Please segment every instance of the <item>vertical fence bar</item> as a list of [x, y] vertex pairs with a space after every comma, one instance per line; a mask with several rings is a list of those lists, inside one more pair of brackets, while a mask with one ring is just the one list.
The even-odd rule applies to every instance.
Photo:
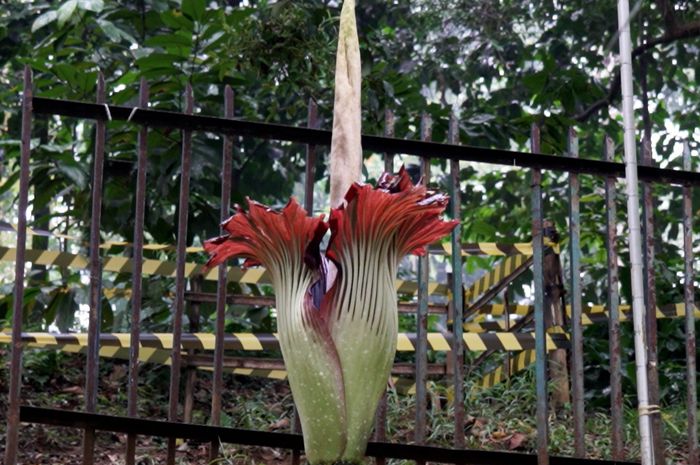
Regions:
[[[104, 119], [96, 119], [96, 125], [94, 158], [93, 163], [91, 217], [89, 250], [90, 255], [89, 259], [90, 277], [89, 311], [85, 399], [86, 412], [92, 413], [96, 411], [99, 374], [99, 340], [101, 317], [101, 277], [100, 240], [102, 190], [106, 123]], [[84, 432], [83, 445], [83, 463], [87, 465], [94, 463], [94, 452], [95, 430], [87, 427]], [[97, 84], [97, 104], [106, 104], [106, 95], [104, 77], [100, 71]]]
[[[653, 442], [654, 460], [656, 465], [665, 465], [665, 448], [663, 442], [662, 426], [659, 408], [660, 400], [658, 369], [658, 350], [656, 304], [656, 283], [654, 266], [655, 260], [654, 233], [654, 214], [653, 185], [647, 181], [642, 181], [643, 209], [643, 226], [644, 240], [643, 245], [646, 281], [645, 303], [646, 311], [647, 367], [651, 425]], [[643, 140], [642, 163], [648, 166], [652, 166], [652, 155], [651, 142], [648, 138]]]
[[[395, 116], [392, 110], [386, 108], [385, 113], [385, 130], [384, 135], [391, 138], [395, 137]], [[394, 172], [394, 153], [384, 153], [384, 171], [390, 173]]]
[[[624, 459], [623, 413], [622, 408], [623, 403], [622, 392], [622, 368], [620, 339], [618, 258], [616, 248], [616, 227], [617, 223], [616, 202], [616, 177], [608, 176], [605, 181], [606, 227], [607, 270], [607, 305], [609, 312], [609, 334], [611, 405], [612, 429], [611, 435], [612, 453], [612, 459], [620, 461]], [[604, 141], [604, 159], [610, 162], [614, 161], [614, 141], [607, 135]]]
[[[136, 418], [138, 413], [138, 382], [140, 339], [140, 322], [142, 287], [142, 275], [145, 207], [146, 197], [148, 128], [144, 124], [138, 132], [137, 151], [137, 172], [135, 206], [133, 245], [133, 259], [130, 338], [128, 388], [128, 400], [127, 413], [129, 417]], [[135, 465], [136, 439], [135, 434], [129, 434], [127, 438], [126, 465]], [[149, 88], [146, 80], [142, 77], [140, 85], [138, 108], [148, 108]]]
[[25, 267], [26, 237], [30, 162], [32, 118], [33, 109], [32, 104], [33, 93], [31, 68], [26, 64], [23, 74], [23, 87], [21, 133], [20, 179], [18, 201], [18, 226], [16, 238], [16, 251], [15, 274], [12, 326], [12, 335], [7, 420], [7, 430], [5, 445], [4, 463], [8, 465], [16, 465], [19, 433], [19, 414], [22, 368], [22, 344], [21, 340], [22, 326]]
[[[418, 258], [418, 304], [416, 321], [417, 325], [416, 332], [417, 333], [415, 370], [416, 374], [416, 411], [415, 444], [424, 444], [426, 435], [427, 394], [426, 390], [427, 368], [427, 336], [428, 302], [429, 260], [429, 254], [427, 253]], [[423, 114], [421, 120], [421, 140], [428, 142], [431, 138], [431, 120], [429, 114]], [[422, 183], [428, 187], [430, 179], [430, 159], [424, 156], [421, 160]], [[416, 463], [425, 463], [420, 460]]]
[[[460, 170], [459, 161], [452, 159], [450, 163], [450, 190], [452, 194], [451, 215], [454, 220], [460, 221], [452, 231], [451, 240], [452, 251], [451, 258], [451, 265], [453, 272], [451, 294], [452, 292], [453, 325], [452, 330], [453, 334], [452, 349], [454, 396], [454, 447], [460, 449], [465, 448], [464, 423], [464, 395], [463, 391], [464, 375], [464, 352], [462, 320], [463, 316], [463, 291], [461, 243], [461, 203]], [[448, 136], [448, 142], [455, 145], [459, 144], [459, 129], [458, 120], [453, 113], [450, 118]]]
[[[688, 436], [688, 464], [700, 463], [700, 457], [698, 451], [697, 412], [698, 405], [697, 396], [696, 340], [695, 321], [693, 256], [692, 203], [692, 189], [690, 185], [685, 185], [683, 189], [684, 274], [684, 293], [685, 315], [686, 350], [687, 414]], [[691, 172], [690, 150], [687, 141], [684, 145], [683, 158], [683, 169]]]
[[[316, 172], [315, 166], [317, 157], [316, 154], [317, 147], [314, 145], [307, 145], [306, 152], [305, 183], [304, 207], [309, 215], [313, 216], [313, 206], [314, 188]], [[309, 100], [307, 116], [307, 127], [315, 129], [318, 127], [318, 110], [317, 105], [314, 100], [310, 98]]]
[[[572, 340], [571, 355], [572, 367], [573, 409], [575, 456], [585, 458], [585, 423], [584, 396], [583, 352], [581, 284], [580, 264], [581, 260], [580, 239], [580, 181], [577, 173], [569, 173], [569, 228], [570, 240], [569, 245], [570, 263], [571, 322]], [[574, 129], [570, 127], [568, 137], [568, 156], [575, 158], [579, 157], [578, 139]]]
[[[375, 418], [375, 425], [374, 440], [382, 442], [386, 440], [387, 399], [386, 389], [379, 401]], [[384, 136], [394, 138], [395, 133], [394, 129], [395, 125], [395, 120], [393, 112], [388, 109], [385, 112], [385, 119]], [[384, 153], [384, 172], [393, 173], [393, 165], [394, 153]], [[385, 457], [375, 457], [375, 465], [385, 465], [386, 461]]]
[[[218, 265], [218, 273], [216, 307], [215, 340], [213, 389], [211, 407], [211, 424], [219, 427], [221, 418], [223, 381], [224, 336], [227, 289], [227, 274], [226, 263]], [[220, 219], [222, 223], [229, 217], [232, 185], [233, 135], [224, 133], [222, 153], [222, 162]], [[224, 117], [231, 119], [234, 115], [234, 93], [230, 86], [226, 85], [224, 91]], [[214, 462], [218, 457], [219, 441], [214, 441], [210, 446], [210, 460]]]
[[[537, 445], [538, 465], [549, 465], [548, 446], [548, 424], [547, 361], [545, 320], [544, 315], [544, 304], [543, 225], [542, 202], [542, 174], [540, 168], [532, 168], [532, 197], [531, 201], [532, 217], [533, 269], [535, 305], [536, 359], [536, 395]], [[533, 124], [531, 131], [531, 153], [540, 153], [540, 128]]]
[[[182, 133], [182, 148], [180, 188], [178, 210], [178, 219], [176, 265], [176, 296], [173, 320], [173, 343], [171, 359], [172, 359], [170, 380], [168, 421], [178, 421], [181, 357], [181, 342], [182, 324], [185, 302], [184, 298], [186, 281], [185, 276], [185, 270], [187, 235], [188, 205], [192, 143], [192, 132], [185, 129]], [[185, 92], [185, 114], [192, 114], [194, 105], [191, 85], [188, 82]], [[168, 442], [167, 465], [174, 465], [175, 460], [176, 438], [169, 438]]]
[[[186, 363], [185, 393], [183, 419], [184, 423], [192, 423], [194, 406], [194, 391], [197, 378], [197, 369], [191, 363]], [[190, 333], [198, 333], [201, 329], [200, 325], [201, 321], [200, 302], [194, 301], [190, 303], [188, 315]], [[199, 275], [190, 279], [190, 287], [193, 293], [200, 293], [202, 289], [203, 276]], [[190, 357], [196, 354], [194, 349], [188, 349], [187, 354]]]

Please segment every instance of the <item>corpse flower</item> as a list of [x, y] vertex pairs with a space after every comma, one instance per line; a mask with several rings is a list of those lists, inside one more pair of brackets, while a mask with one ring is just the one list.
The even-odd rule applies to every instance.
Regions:
[[[345, 1], [342, 10], [336, 74], [336, 96], [331, 157], [331, 212], [327, 222], [323, 216], [310, 217], [293, 197], [280, 212], [247, 199], [247, 212], [241, 208], [222, 225], [228, 234], [205, 242], [205, 248], [210, 255], [209, 268], [235, 256], [245, 258], [244, 266], [262, 265], [268, 270], [275, 290], [279, 339], [293, 396], [300, 416], [307, 460], [313, 464], [361, 463], [372, 428], [377, 404], [386, 386], [396, 351], [398, 320], [395, 276], [400, 260], [408, 253], [423, 254], [427, 245], [449, 233], [456, 223], [439, 219], [447, 204], [447, 196], [412, 183], [403, 167], [397, 175], [383, 173], [375, 187], [358, 183], [361, 161], [359, 113], [359, 52], [354, 15], [354, 1]], [[330, 237], [326, 251], [321, 251], [321, 242], [330, 228]], [[336, 199], [334, 193], [344, 188], [344, 195]]]

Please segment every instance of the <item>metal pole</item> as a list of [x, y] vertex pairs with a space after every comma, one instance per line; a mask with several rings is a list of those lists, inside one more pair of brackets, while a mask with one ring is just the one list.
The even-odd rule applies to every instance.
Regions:
[[626, 186], [629, 233], [629, 239], [634, 329], [635, 354], [639, 418], [640, 446], [642, 465], [651, 465], [655, 464], [652, 449], [650, 410], [648, 402], [647, 357], [644, 335], [645, 313], [643, 275], [642, 249], [639, 210], [639, 186], [637, 174], [637, 166], [631, 51], [631, 40], [629, 22], [629, 4], [627, 0], [619, 0], [617, 6], [618, 14], [621, 80], [624, 135], [624, 148], [626, 172]]
[[[534, 311], [536, 340], [536, 408], [537, 434], [537, 451], [538, 465], [549, 465], [548, 446], [548, 403], [547, 380], [547, 366], [544, 296], [543, 230], [542, 209], [542, 190], [541, 186], [542, 176], [541, 169], [535, 167], [532, 171], [532, 230], [534, 301], [535, 307]], [[537, 154], [540, 150], [540, 129], [534, 124], [531, 131], [531, 151]]]
[[[571, 363], [572, 368], [571, 373], [573, 396], [573, 404], [575, 456], [581, 458], [585, 457], [585, 421], [584, 388], [583, 343], [582, 316], [582, 292], [580, 268], [581, 264], [580, 233], [580, 201], [579, 197], [580, 181], [577, 173], [569, 173], [569, 192], [570, 196], [569, 225], [570, 242], [569, 247], [570, 256], [571, 330], [572, 334]], [[570, 127], [568, 139], [568, 155], [575, 158], [579, 156], [578, 140], [575, 130]]]
[[[416, 382], [416, 411], [415, 444], [424, 444], [426, 435], [427, 411], [427, 393], [426, 389], [427, 369], [427, 324], [428, 304], [429, 254], [418, 257], [418, 283], [419, 281], [416, 336], [417, 338], [415, 360]], [[421, 121], [421, 139], [426, 141], [431, 139], [431, 120], [429, 115], [423, 114]], [[430, 159], [424, 156], [421, 160], [421, 172], [423, 184], [428, 186], [430, 178]], [[417, 460], [417, 464], [426, 463]]]
[[17, 461], [20, 398], [22, 371], [22, 326], [26, 244], [28, 195], [29, 187], [32, 116], [33, 111], [32, 104], [33, 97], [31, 68], [27, 65], [24, 69], [24, 82], [22, 106], [20, 176], [20, 184], [18, 200], [18, 223], [16, 249], [14, 295], [12, 324], [12, 336], [10, 370], [10, 385], [8, 397], [7, 426], [7, 434], [5, 442], [5, 464], [10, 465], [15, 465]]
[[[686, 349], [687, 406], [688, 440], [688, 464], [700, 462], [700, 457], [698, 453], [697, 414], [698, 403], [697, 394], [697, 380], [695, 316], [693, 267], [692, 206], [692, 188], [688, 185], [683, 187], [683, 227], [684, 235], [684, 292], [685, 314]], [[690, 150], [687, 143], [684, 147], [683, 166], [684, 171], [691, 171], [691, 165]]]
[[[462, 272], [463, 268], [461, 252], [461, 222], [453, 229], [451, 237], [452, 253], [451, 257], [452, 273], [452, 281], [453, 323], [452, 327], [453, 337], [452, 351], [454, 394], [454, 422], [455, 428], [454, 447], [460, 449], [465, 447], [464, 426], [464, 395], [463, 391], [464, 375], [464, 350], [462, 325], [463, 315], [463, 295]], [[461, 221], [460, 169], [458, 160], [450, 160], [450, 184], [452, 193], [451, 212], [452, 219]], [[459, 128], [457, 119], [453, 113], [450, 119], [448, 138], [449, 144], [457, 144], [459, 140]]]
[[[176, 296], [173, 320], [173, 341], [170, 379], [168, 420], [173, 422], [178, 421], [181, 359], [181, 344], [182, 324], [184, 309], [186, 247], [187, 239], [188, 201], [189, 196], [190, 174], [192, 147], [192, 132], [185, 129], [182, 133], [181, 171], [180, 188], [178, 208], [176, 283]], [[192, 114], [194, 103], [192, 87], [188, 82], [185, 91], [185, 114]], [[174, 465], [176, 450], [176, 438], [171, 437], [168, 441], [166, 464]]]
[[[93, 166], [90, 241], [89, 247], [90, 253], [90, 281], [88, 339], [86, 371], [85, 406], [87, 412], [92, 413], [96, 411], [99, 376], [99, 337], [101, 318], [101, 285], [100, 230], [103, 174], [105, 139], [105, 119], [96, 120], [95, 147]], [[87, 428], [84, 433], [83, 446], [83, 464], [90, 465], [94, 462], [95, 429]], [[105, 105], [106, 101], [106, 94], [104, 76], [100, 71], [98, 78], [97, 87], [97, 103]]]
[[[148, 146], [148, 128], [145, 124], [139, 131], [137, 142], [137, 169], [136, 192], [134, 215], [134, 229], [132, 254], [133, 260], [131, 315], [128, 384], [128, 397], [127, 412], [128, 416], [134, 418], [138, 416], [138, 383], [140, 340], [140, 325], [141, 309], [143, 252], [146, 191]], [[136, 434], [127, 434], [126, 465], [135, 465]], [[149, 87], [145, 78], [141, 78], [140, 84], [138, 108], [148, 108]]]
[[[211, 407], [211, 424], [219, 427], [222, 407], [224, 345], [225, 318], [227, 295], [227, 276], [226, 263], [221, 263], [218, 268], [218, 277], [216, 297], [215, 347], [214, 356], [214, 371]], [[220, 220], [222, 224], [230, 215], [230, 200], [232, 184], [233, 135], [225, 134], [223, 139], [222, 158], [222, 174], [221, 191]], [[224, 117], [233, 119], [234, 113], [234, 94], [232, 88], [227, 85], [224, 91]], [[214, 441], [210, 447], [210, 460], [215, 461], [218, 457], [219, 443]]]
[[[615, 200], [616, 196], [615, 178], [609, 175], [605, 182], [607, 269], [607, 304], [609, 312], [609, 338], [611, 402], [612, 432], [611, 436], [612, 450], [612, 459], [620, 461], [624, 459], [624, 453], [622, 378], [622, 369], [620, 343], [619, 287], [618, 256], [615, 246], [616, 240], [617, 217]], [[610, 137], [606, 136], [604, 142], [604, 154], [606, 161], [614, 161], [614, 143]]]

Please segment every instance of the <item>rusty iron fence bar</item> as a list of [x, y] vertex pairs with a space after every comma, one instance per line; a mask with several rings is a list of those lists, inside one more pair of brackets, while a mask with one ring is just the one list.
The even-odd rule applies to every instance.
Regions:
[[[700, 463], [700, 455], [698, 449], [697, 414], [698, 403], [697, 395], [696, 339], [694, 309], [694, 276], [693, 263], [692, 192], [691, 186], [687, 185], [683, 187], [683, 237], [684, 259], [684, 283], [686, 350], [687, 415], [688, 443], [688, 464]], [[683, 169], [687, 171], [692, 170], [689, 146], [686, 141], [683, 152]]]
[[[138, 132], [137, 149], [137, 173], [136, 186], [133, 246], [132, 252], [133, 256], [132, 287], [130, 334], [131, 341], [140, 341], [140, 333], [141, 304], [142, 288], [142, 273], [146, 190], [148, 146], [148, 127], [144, 125]], [[129, 417], [138, 417], [138, 386], [139, 354], [140, 344], [130, 344], [129, 357], [128, 386], [128, 398], [127, 413]], [[136, 436], [130, 433], [127, 438], [126, 459], [126, 465], [135, 465]], [[143, 77], [140, 82], [139, 99], [139, 107], [144, 108], [148, 107], [149, 93], [149, 85]]]
[[[226, 264], [222, 263], [218, 267], [217, 293], [213, 296], [216, 303], [215, 336], [214, 367], [210, 419], [212, 425], [219, 426], [221, 419], [223, 383], [224, 339], [226, 305], [229, 299], [227, 295]], [[229, 216], [230, 210], [232, 182], [233, 146], [233, 135], [225, 134], [223, 138], [222, 157], [222, 168], [220, 218], [222, 224]], [[234, 117], [234, 93], [230, 86], [226, 85], [224, 91], [224, 117], [230, 119]], [[218, 459], [219, 441], [213, 441], [210, 446], [209, 456], [212, 461]], [[225, 232], [222, 227], [221, 233]]]
[[11, 349], [7, 420], [7, 427], [4, 458], [7, 465], [15, 465], [17, 460], [17, 454], [19, 435], [19, 416], [21, 389], [22, 365], [22, 345], [21, 341], [22, 329], [24, 284], [27, 216], [30, 165], [33, 89], [31, 68], [27, 65], [24, 69], [23, 80], [20, 174], [18, 200], [18, 229], [16, 239], [17, 258], [15, 265], [15, 273], [14, 294], [12, 322], [12, 340]]
[[[185, 363], [185, 384], [183, 414], [183, 421], [186, 423], [191, 423], [193, 419], [194, 399], [194, 393], [197, 376], [197, 370]], [[188, 310], [189, 332], [194, 333], [200, 332], [201, 314], [200, 303], [191, 303]], [[201, 289], [203, 279], [200, 277], [196, 277], [190, 280], [190, 286], [193, 290], [197, 290]], [[186, 358], [195, 354], [195, 349], [190, 349], [182, 356]]]
[[[536, 356], [536, 399], [537, 443], [537, 459], [538, 465], [546, 465], [550, 464], [548, 450], [548, 403], [547, 380], [547, 361], [545, 341], [544, 292], [543, 272], [544, 268], [543, 259], [543, 223], [542, 200], [542, 173], [540, 168], [533, 168], [532, 173], [531, 199], [532, 221], [533, 263], [535, 336]], [[531, 132], [531, 151], [536, 154], [540, 151], [540, 128], [533, 124]]]
[[[306, 148], [305, 184], [304, 207], [309, 215], [313, 216], [314, 192], [314, 188], [316, 172], [316, 151], [317, 149], [315, 145], [308, 144]], [[318, 129], [318, 110], [317, 105], [311, 97], [308, 104], [307, 119], [307, 127], [313, 129]]]
[[[397, 153], [442, 159], [448, 159], [525, 168], [536, 168], [553, 171], [625, 178], [625, 164], [586, 158], [574, 158], [471, 146], [363, 135], [362, 144], [364, 150], [386, 153]], [[131, 114], [130, 121], [155, 127], [163, 127], [220, 133], [227, 133], [260, 138], [327, 146], [331, 143], [331, 132], [327, 130], [305, 128], [277, 124], [228, 119], [210, 116], [185, 114], [151, 109], [139, 110], [132, 114], [133, 107], [110, 105], [109, 110], [112, 120], [127, 120]], [[35, 113], [94, 119], [104, 119], [108, 116], [105, 106], [90, 103], [35, 97], [33, 103]], [[653, 182], [677, 185], [700, 185], [700, 173], [660, 168], [639, 165], [639, 178]]]
[[[612, 456], [613, 460], [623, 460], [625, 452], [624, 447], [623, 424], [622, 369], [620, 331], [619, 292], [618, 257], [616, 248], [617, 232], [616, 234], [617, 221], [615, 176], [608, 176], [605, 181], [606, 236], [607, 264], [607, 305], [609, 313], [608, 321], [609, 329], [610, 379], [611, 393], [610, 391], [612, 429], [611, 434]], [[604, 158], [608, 161], [614, 161], [614, 141], [607, 135], [604, 140]]]
[[[177, 421], [179, 416], [178, 412], [179, 404], [181, 356], [180, 345], [185, 300], [184, 296], [186, 283], [185, 274], [185, 269], [187, 238], [188, 208], [191, 160], [192, 150], [192, 132], [184, 129], [182, 133], [180, 189], [178, 207], [176, 290], [175, 305], [173, 319], [173, 348], [171, 358], [168, 421]], [[192, 86], [188, 83], [185, 90], [185, 114], [192, 114], [194, 105]], [[168, 444], [167, 465], [174, 465], [175, 461], [176, 443], [175, 438], [169, 438]]]
[[[380, 399], [377, 409], [375, 419], [375, 429], [373, 439], [380, 442], [386, 440], [387, 404], [387, 394], [386, 388]], [[384, 115], [384, 136], [393, 138], [395, 133], [395, 118], [392, 110], [386, 109]], [[390, 173], [394, 173], [394, 155], [390, 153], [383, 154], [384, 171]], [[415, 313], [418, 308], [414, 305], [410, 305], [398, 303], [398, 312], [406, 312]], [[378, 457], [374, 459], [376, 465], [385, 465], [386, 461], [384, 457]], [[435, 312], [435, 306], [428, 305], [428, 313]], [[446, 307], [442, 307], [443, 311], [446, 311]]]
[[[90, 278], [88, 339], [85, 388], [85, 411], [92, 413], [96, 412], [99, 375], [99, 336], [101, 320], [101, 283], [102, 277], [99, 245], [101, 241], [100, 237], [103, 175], [105, 140], [106, 129], [104, 120], [96, 120], [95, 143], [93, 164], [92, 187], [92, 198], [89, 249], [89, 268]], [[90, 465], [94, 464], [94, 450], [95, 432], [91, 429], [85, 429], [83, 439], [83, 464]], [[97, 104], [106, 104], [106, 94], [104, 76], [100, 71], [97, 82]]]
[[[22, 406], [20, 413], [20, 421], [58, 426], [81, 427], [91, 426], [99, 430], [121, 433], [132, 431], [140, 435], [162, 437], [176, 437], [200, 441], [220, 440], [221, 442], [245, 445], [271, 447], [282, 449], [296, 449], [304, 447], [301, 435], [219, 427], [113, 416], [35, 407]], [[461, 450], [406, 444], [379, 442], [369, 442], [367, 449], [367, 456], [412, 460], [416, 459], [442, 463], [468, 463], [474, 465], [511, 465], [515, 463], [525, 465], [536, 465], [535, 456], [521, 453], [474, 450]], [[584, 460], [573, 458], [552, 456], [552, 465], [636, 465], [635, 462], [618, 462], [606, 460]]]
[[[461, 194], [459, 161], [450, 159], [450, 167], [449, 180], [451, 195], [451, 217], [459, 222], [453, 230], [451, 236], [452, 252], [451, 257], [452, 277], [451, 284], [453, 320], [452, 329], [453, 334], [452, 357], [454, 411], [454, 447], [461, 449], [465, 447], [464, 422], [464, 346], [458, 342], [463, 338], [462, 324], [464, 311], [462, 274], [463, 268], [461, 252]], [[459, 127], [457, 118], [453, 113], [449, 119], [448, 144], [459, 144]]]
[[[652, 408], [649, 414], [651, 422], [651, 435], [652, 433], [655, 465], [665, 465], [665, 446], [663, 442], [662, 426], [660, 412], [660, 391], [658, 371], [658, 348], [657, 319], [654, 310], [656, 306], [656, 279], [654, 266], [655, 262], [655, 238], [653, 185], [646, 181], [642, 181], [642, 198], [643, 204], [642, 211], [643, 215], [642, 232], [644, 236], [643, 243], [643, 251], [645, 282], [646, 333], [648, 386], [649, 404], [657, 408]], [[653, 166], [652, 154], [651, 140], [644, 138], [642, 145], [642, 164], [646, 166]]]
[[[426, 387], [427, 373], [427, 356], [428, 344], [427, 340], [428, 322], [428, 286], [430, 270], [429, 253], [418, 257], [418, 306], [416, 316], [416, 333], [417, 337], [415, 359], [416, 403], [416, 420], [414, 440], [416, 444], [424, 444], [426, 435], [427, 393]], [[432, 124], [430, 116], [424, 113], [421, 118], [420, 130], [421, 140], [427, 141], [431, 140]], [[420, 170], [423, 185], [429, 186], [431, 173], [430, 168], [430, 158], [422, 156]], [[416, 464], [422, 464], [422, 461], [417, 461]]]
[[[572, 385], [575, 457], [585, 458], [585, 426], [583, 352], [582, 317], [581, 260], [580, 237], [580, 182], [577, 173], [569, 173], [569, 237], [570, 271], [571, 327], [572, 344], [571, 357], [571, 375]], [[571, 127], [568, 136], [568, 155], [574, 158], [578, 157], [579, 148], [577, 134]]]

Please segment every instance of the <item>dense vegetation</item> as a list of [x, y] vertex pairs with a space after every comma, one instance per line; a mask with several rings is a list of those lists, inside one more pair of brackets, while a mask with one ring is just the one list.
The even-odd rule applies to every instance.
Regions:
[[[318, 104], [321, 127], [330, 128], [333, 68], [338, 6], [337, 1], [73, 0], [34, 2], [10, 0], [0, 12], [0, 106], [3, 112], [0, 135], [0, 217], [12, 223], [18, 176], [21, 70], [26, 63], [33, 68], [36, 96], [94, 101], [97, 72], [105, 73], [110, 104], [135, 105], [140, 77], [149, 80], [152, 108], [181, 110], [184, 85], [191, 84], [201, 114], [221, 115], [224, 84], [230, 84], [236, 93], [236, 117], [305, 126], [309, 99]], [[424, 0], [359, 1], [358, 14], [363, 63], [364, 133], [382, 134], [386, 108], [396, 112], [396, 136], [417, 139], [423, 112], [433, 117], [433, 140], [445, 140], [448, 117], [453, 111], [460, 120], [460, 142], [474, 146], [526, 149], [531, 123], [542, 125], [543, 152], [565, 155], [567, 128], [578, 130], [582, 157], [601, 159], [604, 134], [615, 140], [620, 161], [622, 137], [615, 55], [617, 47], [615, 2], [593, 2]], [[651, 138], [655, 164], [679, 168], [682, 141], [688, 140], [695, 159], [698, 153], [700, 102], [697, 84], [700, 18], [689, 0], [640, 2], [632, 23], [640, 134]], [[70, 119], [42, 118], [35, 122], [32, 158], [31, 226], [77, 236], [73, 241], [33, 236], [32, 247], [85, 252], [89, 212], [93, 125]], [[464, 241], [529, 241], [529, 176], [527, 172], [466, 164], [462, 166]], [[273, 205], [282, 205], [290, 194], [302, 194], [305, 147], [245, 138], [236, 143], [232, 195], [237, 203], [247, 195]], [[80, 305], [87, 302], [84, 275], [68, 270], [33, 267], [26, 295], [26, 328], [74, 330], [80, 327]], [[173, 131], [149, 132], [149, 188], [145, 230], [148, 242], [175, 243], [180, 136]], [[131, 125], [112, 121], [108, 127], [108, 158], [104, 191], [103, 239], [132, 239], [133, 205], [136, 133]], [[196, 244], [217, 233], [221, 139], [212, 135], [195, 136], [188, 243]], [[655, 186], [658, 303], [681, 302], [680, 188]], [[585, 303], [604, 303], [606, 290], [602, 179], [582, 178], [582, 214]], [[661, 320], [659, 332], [663, 403], [669, 405], [683, 399], [684, 352], [681, 320]], [[607, 328], [598, 326], [586, 331], [587, 391], [590, 405], [606, 406]], [[142, 325], [147, 331], [169, 331], [174, 281], [149, 278]], [[555, 222], [566, 243], [566, 176], [547, 172], [545, 214]], [[270, 330], [274, 322], [268, 309], [233, 306], [226, 330]], [[104, 300], [102, 329], [115, 332], [129, 329], [127, 299]], [[12, 269], [0, 267], [0, 324], [11, 317]], [[619, 198], [622, 299], [629, 301], [623, 197]], [[318, 157], [316, 208], [325, 208], [325, 161]], [[466, 269], [469, 279], [491, 264], [490, 258], [469, 258]], [[129, 289], [130, 276], [106, 275], [104, 287]], [[625, 395], [634, 400], [633, 363], [626, 363]], [[510, 291], [515, 301], [528, 298], [527, 276]], [[631, 330], [626, 326], [623, 345], [627, 362], [633, 358]], [[201, 307], [204, 329], [213, 321], [213, 306]], [[444, 163], [435, 162], [435, 183], [443, 183]], [[12, 246], [15, 237], [3, 232], [1, 244]], [[368, 178], [376, 176], [375, 163], [368, 163]], [[170, 252], [157, 252], [148, 256], [165, 259]], [[700, 191], [694, 190], [694, 205], [700, 205]], [[270, 292], [255, 288], [246, 292]]]

